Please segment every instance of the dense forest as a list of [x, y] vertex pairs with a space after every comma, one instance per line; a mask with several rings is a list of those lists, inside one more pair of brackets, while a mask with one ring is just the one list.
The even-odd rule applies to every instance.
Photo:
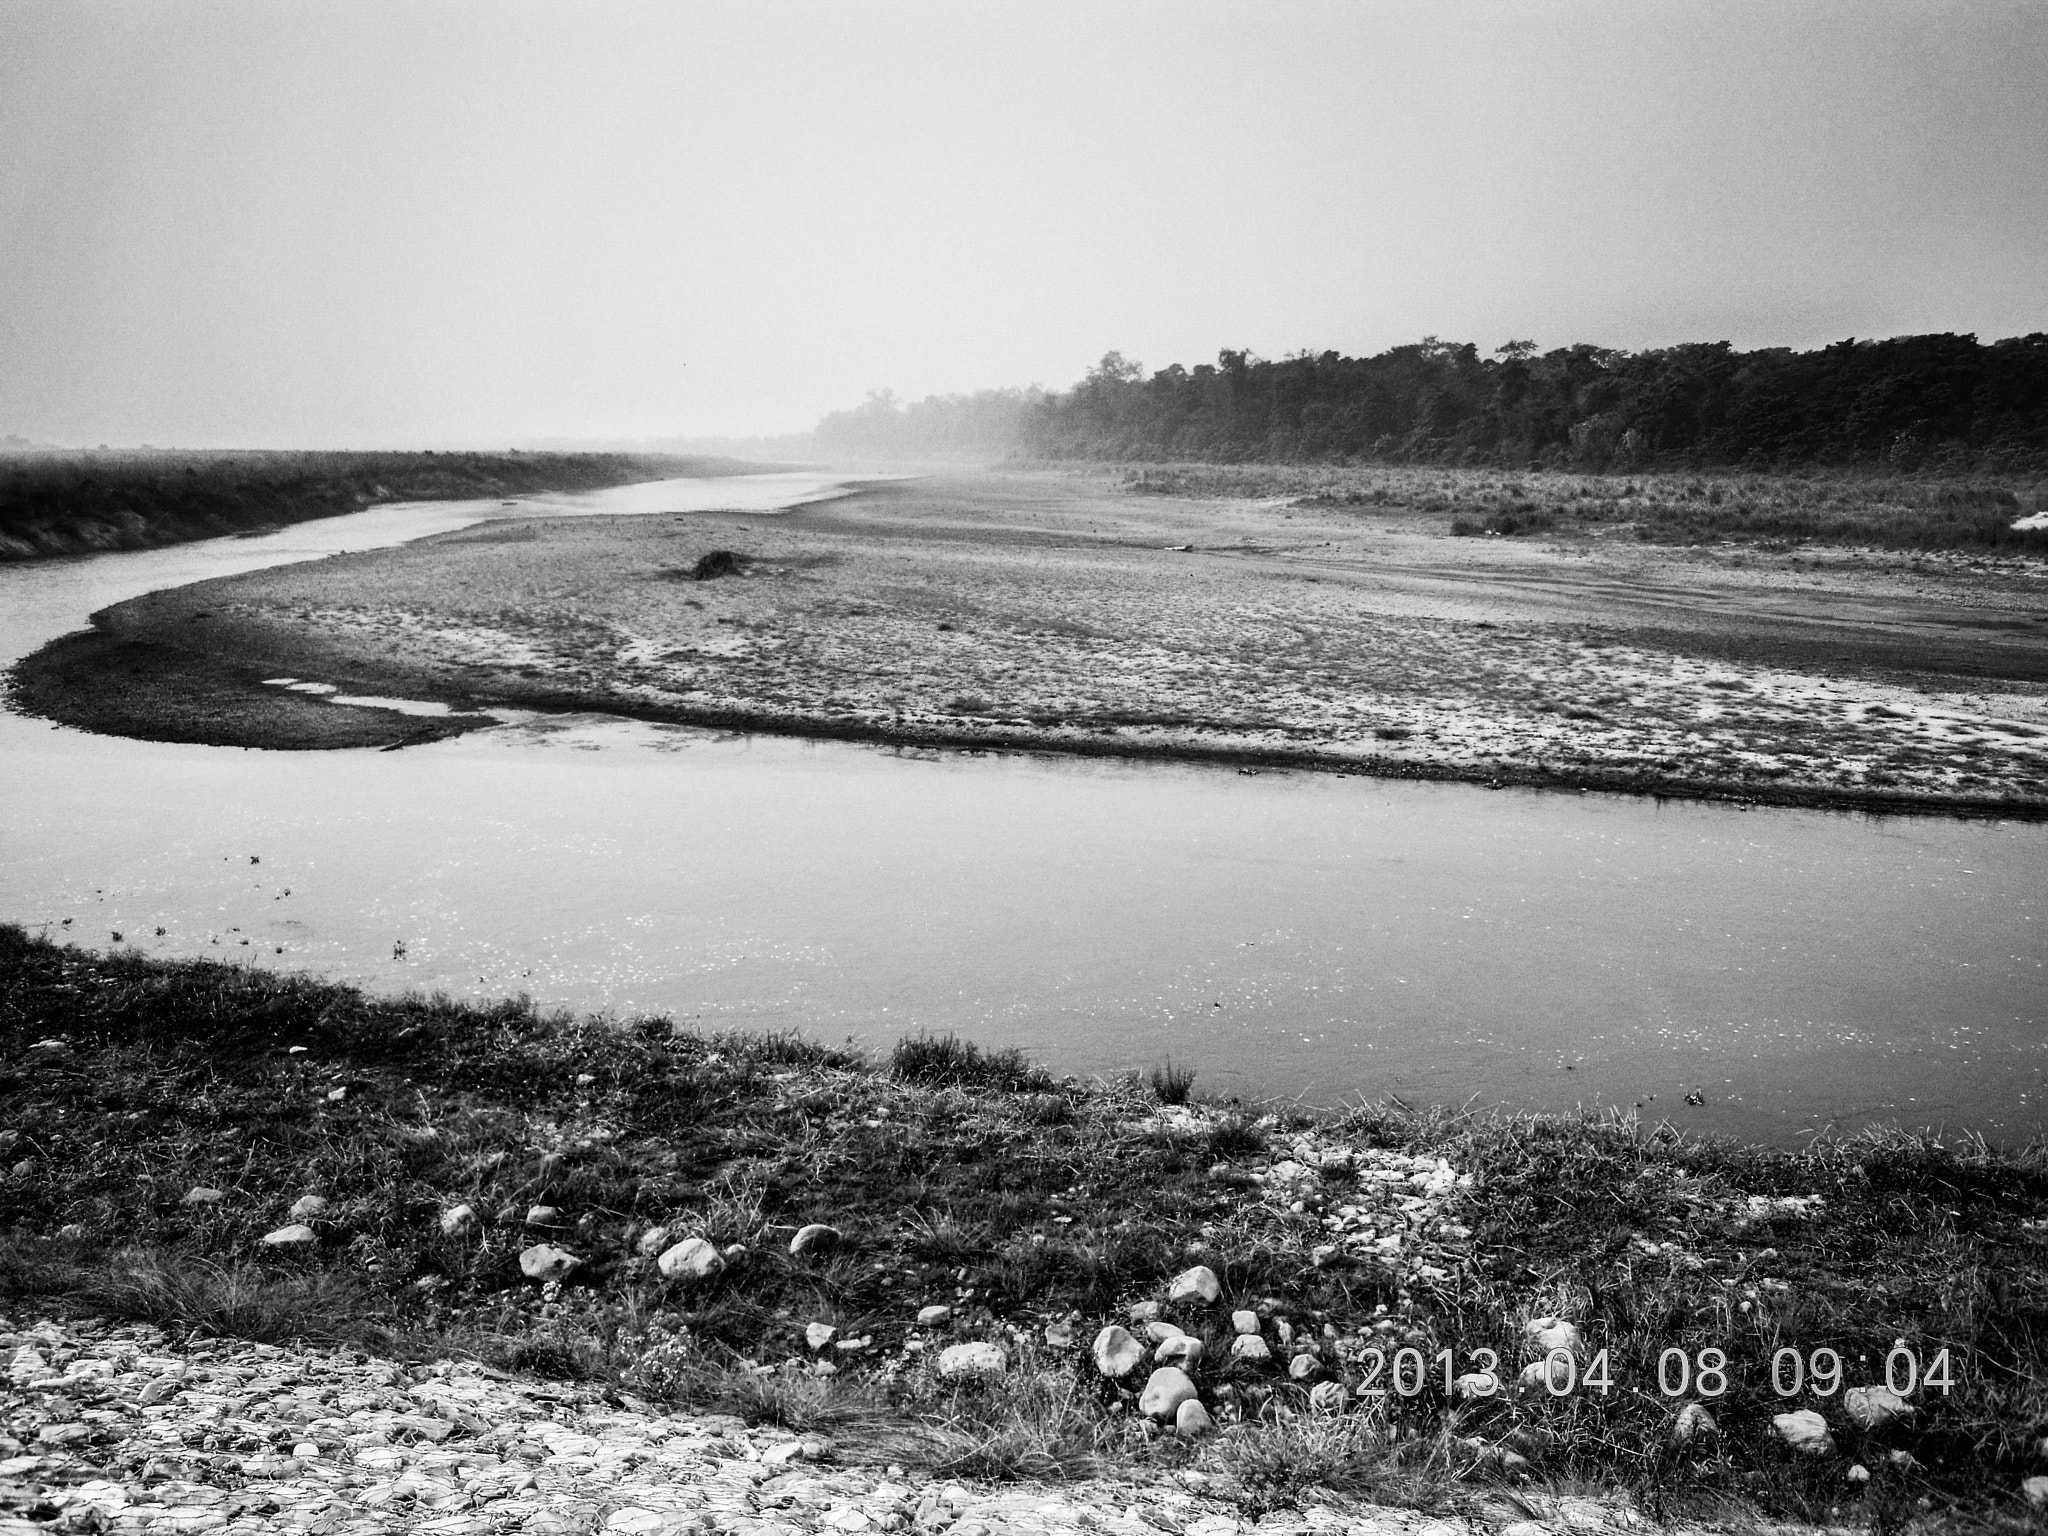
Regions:
[[227, 452], [122, 451], [21, 453], [0, 457], [0, 560], [114, 549], [141, 548], [351, 512], [377, 502], [482, 498], [546, 491], [588, 490], [672, 475], [742, 472], [759, 467], [704, 460], [616, 454], [373, 452]]
[[1968, 334], [1843, 341], [1808, 353], [1779, 348], [1742, 352], [1721, 341], [1630, 353], [1583, 344], [1540, 353], [1530, 342], [1510, 342], [1484, 357], [1475, 345], [1427, 339], [1366, 358], [1304, 353], [1274, 362], [1227, 350], [1214, 363], [1147, 371], [1113, 352], [1063, 394], [1003, 389], [899, 405], [885, 393], [819, 424], [818, 451], [834, 456], [1240, 461], [1363, 461], [1571, 468], [1777, 468], [1857, 465], [1944, 474], [2048, 471], [2048, 333], [1985, 343]]

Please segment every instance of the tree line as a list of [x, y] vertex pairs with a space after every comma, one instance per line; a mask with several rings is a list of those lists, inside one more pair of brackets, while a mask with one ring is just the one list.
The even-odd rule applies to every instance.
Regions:
[[1332, 351], [1267, 360], [1225, 349], [1215, 363], [1150, 371], [1112, 351], [1068, 391], [993, 390], [902, 404], [885, 392], [819, 423], [816, 447], [828, 456], [1243, 461], [1362, 461], [1570, 468], [1787, 468], [1805, 465], [1854, 465], [1949, 474], [2048, 471], [2048, 333], [1988, 342], [1955, 333], [1848, 341], [1805, 352], [1780, 347], [1741, 352], [1725, 341], [1632, 352], [1581, 344], [1542, 352], [1528, 341], [1511, 341], [1484, 356], [1476, 345], [1432, 338], [1357, 359]]

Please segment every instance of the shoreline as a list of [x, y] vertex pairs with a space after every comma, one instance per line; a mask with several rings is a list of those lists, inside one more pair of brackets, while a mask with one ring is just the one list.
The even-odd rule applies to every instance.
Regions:
[[[864, 484], [833, 500], [780, 513], [521, 521], [460, 531], [381, 551], [164, 590], [115, 606], [16, 665], [7, 682], [17, 708], [101, 734], [281, 750], [410, 745], [496, 723], [319, 704], [260, 685], [281, 674], [360, 694], [483, 709], [593, 712], [653, 722], [910, 749], [1023, 751], [1887, 815], [2048, 820], [2048, 650], [2027, 629], [2048, 622], [2048, 596], [2021, 570], [1936, 577], [1846, 555], [1752, 565], [1586, 542], [1538, 547], [1446, 537], [1425, 517], [1101, 495], [1062, 472]], [[691, 579], [690, 563], [723, 544], [736, 561], [725, 579]]]
[[[393, 1356], [553, 1374], [674, 1411], [727, 1413], [821, 1441], [802, 1461], [905, 1465], [912, 1477], [1206, 1478], [1250, 1518], [1337, 1499], [1484, 1517], [1485, 1500], [1628, 1486], [1661, 1517], [1708, 1517], [1738, 1506], [1811, 1521], [1850, 1499], [1891, 1521], [2016, 1505], [2042, 1419], [2039, 1330], [2048, 1271], [2030, 1262], [2048, 1215], [2045, 1151], [1875, 1129], [1786, 1151], [1702, 1138], [1616, 1114], [1531, 1116], [1362, 1106], [1311, 1114], [1281, 1103], [1204, 1102], [1185, 1068], [1095, 1084], [1054, 1078], [1019, 1054], [918, 1035], [881, 1060], [787, 1035], [706, 1032], [662, 1018], [546, 1015], [528, 1005], [400, 998], [214, 962], [92, 954], [0, 926], [0, 1088], [26, 1111], [0, 1135], [0, 1178], [13, 1214], [0, 1235], [0, 1317], [42, 1307], [278, 1344], [305, 1337]], [[1806, 1396], [1837, 1436], [1823, 1456], [1796, 1452], [1774, 1432], [1773, 1350], [1834, 1348], [1860, 1386], [1896, 1339], [1952, 1351], [1954, 1393], [1923, 1393], [1914, 1414], [1865, 1424], [1836, 1396]], [[1503, 1391], [1467, 1398], [1428, 1368], [1417, 1392], [1372, 1399], [1373, 1355], [1494, 1355]], [[1661, 1352], [1723, 1349], [1730, 1380], [1696, 1443], [1672, 1439], [1688, 1395], [1655, 1388]], [[1118, 1352], [1176, 1345], [1205, 1413], [1186, 1422], [1139, 1399], [1153, 1363], [1097, 1358], [1103, 1335]], [[1584, 1363], [1600, 1350], [1619, 1391], [1551, 1392], [1528, 1378], [1559, 1320]], [[947, 1352], [965, 1349], [976, 1375], [948, 1376]], [[341, 1447], [310, 1422], [313, 1462]]]

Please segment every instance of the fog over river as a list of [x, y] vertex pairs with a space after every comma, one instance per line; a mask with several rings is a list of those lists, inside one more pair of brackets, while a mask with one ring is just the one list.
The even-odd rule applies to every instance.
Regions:
[[[414, 989], [673, 1016], [706, 1027], [787, 1028], [879, 1047], [920, 1029], [1021, 1046], [1057, 1071], [1103, 1075], [1172, 1058], [1198, 1069], [1197, 1092], [1551, 1108], [1619, 1104], [1685, 1127], [1786, 1143], [1818, 1128], [1892, 1119], [2020, 1141], [2048, 1129], [2048, 826], [1779, 810], [1021, 754], [907, 751], [643, 725], [595, 715], [532, 717], [407, 751], [266, 752], [126, 741], [0, 713], [0, 919], [81, 944], [309, 971], [386, 992]], [[833, 493], [830, 476], [775, 475], [639, 486], [524, 502], [396, 505], [250, 538], [0, 568], [0, 665], [76, 627], [96, 608], [148, 590], [442, 532], [486, 517], [775, 508]]]

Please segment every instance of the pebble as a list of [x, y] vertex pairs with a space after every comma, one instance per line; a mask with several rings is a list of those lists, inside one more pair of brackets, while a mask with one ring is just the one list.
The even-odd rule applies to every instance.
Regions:
[[801, 1227], [790, 1240], [788, 1252], [794, 1257], [800, 1257], [812, 1251], [824, 1251], [844, 1241], [844, 1234], [836, 1227], [823, 1223], [810, 1223]]
[[669, 1247], [670, 1229], [665, 1226], [656, 1225], [641, 1233], [635, 1243], [635, 1252], [643, 1257], [655, 1257]]
[[1798, 1410], [1773, 1416], [1773, 1429], [1787, 1445], [1804, 1454], [1819, 1456], [1831, 1454], [1835, 1447], [1827, 1422], [1819, 1413], [1812, 1410]]
[[2034, 1508], [2048, 1508], [2048, 1475], [2034, 1475], [2021, 1481], [2020, 1490], [2026, 1502]]
[[1271, 1359], [1271, 1351], [1263, 1339], [1255, 1334], [1240, 1334], [1234, 1338], [1230, 1352], [1231, 1360], [1245, 1362], [1262, 1362]]
[[1232, 1313], [1231, 1319], [1234, 1332], [1239, 1335], [1255, 1335], [1260, 1332], [1261, 1326], [1257, 1313], [1249, 1310], [1237, 1310]]
[[1145, 1352], [1143, 1347], [1131, 1333], [1121, 1326], [1112, 1324], [1103, 1328], [1096, 1337], [1091, 1350], [1098, 1372], [1105, 1377], [1120, 1378], [1127, 1376], [1142, 1362]]
[[1916, 1411], [1902, 1396], [1883, 1386], [1853, 1387], [1843, 1394], [1842, 1405], [1845, 1415], [1865, 1431], [1873, 1431], [1897, 1419], [1912, 1415]]
[[457, 1205], [443, 1212], [439, 1219], [440, 1229], [444, 1235], [454, 1237], [463, 1236], [475, 1230], [479, 1223], [477, 1215], [472, 1206], [465, 1203]]
[[1204, 1354], [1204, 1345], [1201, 1340], [1184, 1334], [1177, 1334], [1160, 1343], [1153, 1355], [1155, 1365], [1172, 1365], [1191, 1372], [1199, 1366]]
[[225, 1201], [225, 1194], [221, 1190], [206, 1186], [196, 1186], [189, 1189], [181, 1199], [180, 1204], [187, 1207], [204, 1207], [218, 1205]]
[[301, 1223], [309, 1222], [321, 1216], [326, 1212], [329, 1202], [323, 1197], [316, 1194], [309, 1194], [299, 1198], [290, 1208], [287, 1214], [291, 1221]]
[[565, 1279], [582, 1265], [582, 1260], [571, 1252], [543, 1243], [530, 1246], [520, 1252], [519, 1259], [520, 1270], [528, 1279], [542, 1283]]
[[1167, 1366], [1153, 1371], [1139, 1397], [1139, 1412], [1161, 1422], [1174, 1421], [1181, 1404], [1198, 1398], [1197, 1390], [1188, 1375], [1178, 1368]]
[[1002, 1376], [1007, 1370], [1007, 1357], [1001, 1347], [986, 1341], [971, 1341], [950, 1345], [940, 1353], [937, 1369], [941, 1377], [948, 1379]]
[[1221, 1299], [1221, 1284], [1213, 1270], [1205, 1265], [1196, 1265], [1175, 1276], [1169, 1286], [1168, 1299], [1170, 1303], [1183, 1303], [1197, 1301], [1211, 1306]]
[[1215, 1433], [1216, 1427], [1213, 1417], [1197, 1398], [1189, 1398], [1179, 1404], [1175, 1411], [1174, 1420], [1176, 1432], [1185, 1438], [1195, 1438]]
[[688, 1238], [668, 1248], [659, 1255], [656, 1265], [663, 1276], [688, 1282], [703, 1282], [713, 1279], [726, 1269], [726, 1260], [714, 1245], [702, 1238]]
[[1701, 1404], [1695, 1402], [1686, 1404], [1676, 1417], [1671, 1434], [1672, 1444], [1682, 1447], [1697, 1441], [1711, 1441], [1718, 1435], [1718, 1427], [1712, 1413]]
[[810, 1349], [814, 1351], [822, 1350], [836, 1337], [838, 1330], [836, 1326], [822, 1321], [815, 1321], [808, 1324], [805, 1331], [806, 1341]]
[[929, 1328], [945, 1326], [951, 1320], [952, 1308], [943, 1304], [932, 1304], [921, 1308], [916, 1316], [917, 1326]]
[[301, 1223], [294, 1223], [274, 1230], [264, 1235], [260, 1240], [264, 1245], [275, 1247], [295, 1247], [308, 1245], [317, 1242], [317, 1235], [312, 1227]]

